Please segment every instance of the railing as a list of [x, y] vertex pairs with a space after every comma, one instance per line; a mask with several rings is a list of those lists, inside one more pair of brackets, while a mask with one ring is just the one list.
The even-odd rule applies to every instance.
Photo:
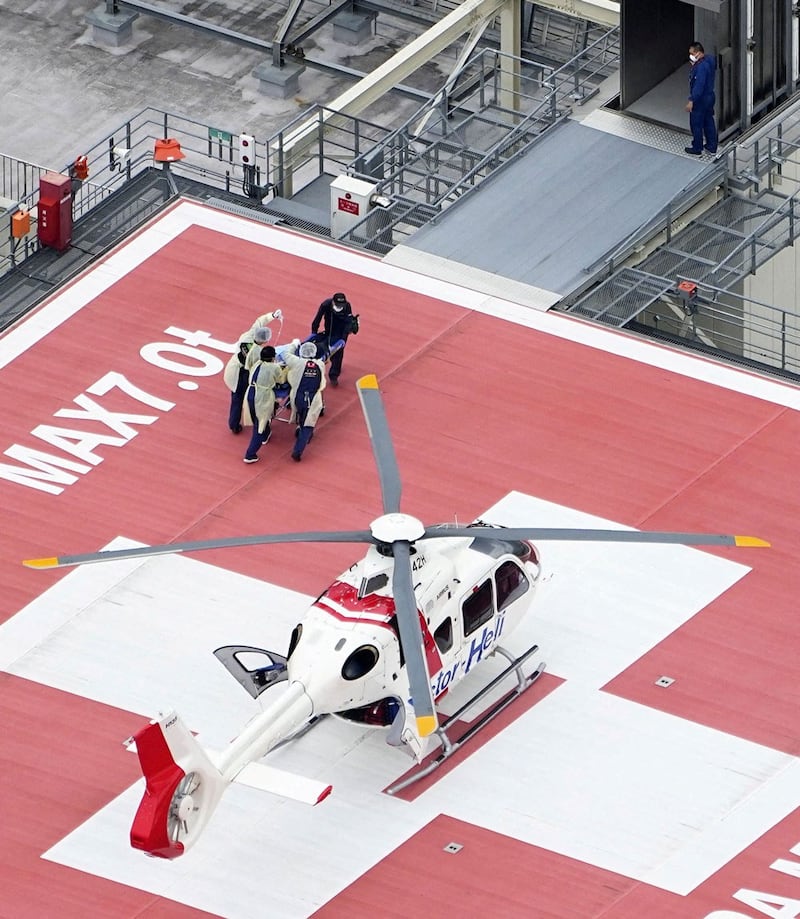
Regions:
[[[301, 159], [293, 152], [292, 173], [296, 190], [322, 174], [341, 174], [367, 150], [374, 149], [389, 132], [387, 128], [316, 105], [300, 115], [280, 132], [264, 141], [256, 141], [253, 163], [246, 169], [239, 162], [238, 135], [156, 109], [145, 109], [86, 151], [89, 179], [73, 182], [73, 217], [76, 221], [113, 195], [135, 176], [154, 166], [155, 140], [172, 136], [178, 140], [185, 158], [171, 163], [169, 169], [172, 174], [260, 201], [281, 191], [284, 171], [283, 140], [300, 124], [316, 119], [312, 132], [312, 142]], [[0, 276], [37, 251], [37, 207], [39, 199], [39, 177], [49, 169], [3, 156], [0, 160], [0, 194], [13, 201], [14, 207], [6, 214], [0, 213]], [[31, 232], [21, 240], [13, 239], [10, 216], [19, 209], [27, 210], [31, 216]], [[67, 174], [70, 167], [55, 170]]]
[[[800, 155], [800, 145], [782, 138], [766, 137], [760, 141], [762, 151], [766, 151], [774, 170], [779, 162], [782, 169], [792, 165], [795, 174], [788, 173], [785, 178], [796, 183], [796, 190], [779, 204], [764, 204], [765, 214], [722, 259], [709, 265], [695, 281], [703, 279], [727, 289], [746, 276], [753, 273], [780, 249], [792, 244], [800, 233]], [[611, 250], [586, 268], [587, 278], [595, 278], [600, 274], [608, 276], [631, 257], [644, 243], [662, 234], [663, 244], [672, 245], [675, 252], [681, 251], [681, 236], [674, 234], [674, 224], [716, 187], [724, 187], [735, 168], [736, 148], [732, 148], [713, 170], [707, 170], [686, 186], [649, 220]], [[762, 196], [739, 197], [741, 201], [756, 204], [767, 199]], [[774, 176], [770, 172], [767, 190], [774, 190]], [[686, 251], [687, 258], [694, 257], [696, 246], [695, 240], [692, 252]], [[781, 158], [775, 152], [780, 142]], [[725, 220], [717, 220], [722, 226]]]
[[800, 374], [800, 314], [776, 307], [709, 284], [699, 284], [697, 300], [683, 311], [683, 315], [662, 309], [650, 317], [651, 322], [659, 331], [718, 350], [732, 356], [794, 374]]
[[[84, 181], [73, 180], [73, 220], [78, 220], [114, 194], [139, 173], [153, 167], [155, 141], [174, 136], [179, 142], [185, 158], [169, 165], [172, 172], [227, 191], [241, 188], [241, 193], [248, 196], [253, 182], [258, 182], [261, 173], [259, 163], [265, 161], [262, 153], [248, 174], [238, 163], [238, 139], [236, 135], [183, 117], [148, 107], [126, 122], [116, 131], [85, 151], [90, 176]], [[40, 176], [49, 169], [3, 156], [0, 160], [0, 195], [12, 200], [16, 206], [6, 214], [0, 214], [0, 276], [39, 249], [36, 233]], [[18, 209], [27, 210], [31, 216], [31, 233], [23, 239], [13, 239], [10, 216]], [[71, 164], [53, 171], [69, 174]]]
[[[619, 58], [618, 29], [612, 29], [587, 46], [576, 58], [557, 70], [523, 60], [522, 86], [513, 103], [502, 104], [502, 56], [492, 51], [481, 52], [463, 70], [461, 86], [440, 94], [437, 104], [437, 129], [444, 135], [438, 144], [424, 143], [424, 153], [412, 155], [410, 122], [397, 131], [317, 105], [298, 115], [290, 124], [265, 141], [257, 141], [253, 165], [245, 169], [239, 162], [238, 135], [153, 108], [146, 108], [85, 152], [90, 178], [73, 181], [73, 219], [77, 221], [143, 171], [152, 168], [155, 140], [176, 137], [186, 158], [169, 164], [170, 173], [261, 201], [270, 196], [290, 195], [320, 176], [344, 174], [382, 179], [394, 194], [411, 198], [395, 208], [408, 232], [476, 186], [502, 164], [525, 150], [546, 127], [565, 115], [567, 103], [590, 97], [598, 74]], [[38, 250], [37, 215], [40, 176], [49, 169], [0, 155], [0, 195], [13, 202], [6, 214], [0, 209], [0, 276]], [[455, 135], [446, 127], [451, 118], [468, 119], [480, 142], [472, 146], [453, 141]], [[11, 216], [18, 207], [31, 213], [31, 232], [20, 240], [12, 237]], [[303, 131], [303, 144], [296, 144], [296, 131]], [[52, 170], [69, 174], [71, 164]], [[383, 223], [392, 223], [391, 215], [383, 215]], [[424, 107], [414, 120], [426, 114]], [[444, 174], [436, 176], [433, 165]]]
[[782, 164], [787, 157], [787, 150], [796, 150], [800, 139], [800, 99], [794, 98], [773, 112], [768, 123], [763, 126], [758, 125], [737, 141], [736, 145], [731, 152], [730, 173], [751, 183], [754, 188], [759, 189], [761, 180], [766, 176], [771, 184], [775, 173], [780, 174]]
[[[376, 183], [376, 192], [392, 201], [380, 214], [370, 212], [344, 236], [343, 240], [383, 253], [478, 187], [486, 178], [530, 148], [547, 129], [569, 116], [569, 104], [589, 97], [585, 90], [598, 70], [608, 65], [610, 53], [618, 54], [618, 29], [613, 29], [578, 54], [574, 60], [556, 70], [540, 63], [485, 49], [473, 54], [449, 89], [438, 94], [383, 140], [380, 146], [349, 166], [348, 174]], [[510, 73], [519, 73], [519, 88], [508, 88]]]
[[595, 95], [598, 91], [598, 77], [608, 74], [609, 68], [618, 69], [620, 54], [620, 27], [614, 27], [589, 44], [571, 60], [553, 72], [551, 81], [561, 92], [565, 92], [571, 101], [582, 104]]
[[0, 196], [5, 198], [15, 203], [25, 199], [32, 192], [38, 188], [39, 179], [41, 175], [48, 171], [45, 167], [15, 159], [0, 153]]
[[390, 133], [389, 129], [352, 115], [346, 115], [318, 103], [297, 116], [287, 125], [268, 139], [264, 145], [265, 157], [265, 177], [267, 185], [278, 196], [289, 196], [323, 174], [338, 175], [346, 173], [352, 163], [380, 145]]
[[672, 240], [674, 224], [694, 207], [715, 188], [723, 184], [727, 175], [727, 169], [724, 160], [702, 173], [685, 186], [648, 220], [602, 256], [584, 269], [588, 277], [596, 277], [600, 274], [609, 275], [624, 262], [646, 242], [662, 234], [664, 243], [669, 244]]
[[782, 203], [782, 205], [766, 216], [762, 222], [707, 274], [708, 278], [727, 289], [747, 275], [755, 274], [756, 270], [780, 250], [792, 244], [800, 233], [800, 188]]
[[[281, 131], [264, 141], [256, 140], [253, 163], [247, 168], [239, 164], [239, 135], [160, 110], [146, 108], [85, 152], [88, 163], [89, 179], [73, 182], [73, 217], [76, 221], [112, 196], [134, 177], [154, 166], [154, 146], [158, 139], [173, 137], [179, 141], [184, 158], [169, 164], [170, 173], [261, 202], [271, 195], [281, 194], [286, 165], [283, 155], [283, 142], [299, 125], [312, 123], [310, 130], [311, 141], [302, 157], [293, 150], [291, 167], [295, 190], [323, 174], [342, 174], [367, 151], [375, 149], [389, 133], [388, 129], [354, 116], [347, 116], [317, 104], [299, 115]], [[0, 194], [12, 200], [15, 206], [6, 214], [0, 214], [0, 276], [37, 251], [37, 208], [39, 197], [39, 177], [48, 169], [3, 156], [0, 160]], [[12, 237], [11, 215], [19, 208], [30, 211], [31, 233], [19, 241]], [[56, 170], [68, 174], [69, 166]]]

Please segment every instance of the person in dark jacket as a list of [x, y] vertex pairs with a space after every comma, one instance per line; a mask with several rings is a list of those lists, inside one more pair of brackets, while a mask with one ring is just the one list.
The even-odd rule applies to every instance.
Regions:
[[324, 326], [322, 333], [328, 352], [339, 340], [344, 343], [341, 348], [334, 352], [330, 359], [329, 380], [334, 387], [338, 385], [338, 379], [341, 373], [345, 346], [349, 335], [353, 330], [353, 318], [352, 308], [345, 294], [341, 292], [337, 292], [322, 302], [311, 324], [312, 334], [319, 334], [320, 325]]
[[685, 148], [685, 152], [694, 155], [701, 155], [704, 148], [703, 140], [705, 136], [705, 150], [715, 155], [718, 144], [718, 135], [714, 118], [715, 106], [715, 93], [716, 61], [712, 55], [706, 55], [702, 44], [696, 41], [689, 46], [689, 57], [691, 64], [689, 79], [689, 96], [686, 109], [689, 113], [690, 128], [692, 133], [692, 145]]

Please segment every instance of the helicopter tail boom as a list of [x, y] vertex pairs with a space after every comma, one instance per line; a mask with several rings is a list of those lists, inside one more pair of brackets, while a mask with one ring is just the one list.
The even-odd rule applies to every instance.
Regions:
[[130, 839], [132, 847], [153, 856], [168, 859], [177, 858], [195, 843], [211, 817], [225, 789], [234, 782], [312, 805], [323, 801], [333, 790], [329, 784], [295, 775], [257, 762], [278, 743], [306, 723], [313, 713], [313, 707], [301, 683], [294, 682], [279, 696], [271, 707], [259, 713], [223, 751], [218, 753], [203, 749], [174, 710], [151, 722], [132, 737], [147, 786], [131, 826]]

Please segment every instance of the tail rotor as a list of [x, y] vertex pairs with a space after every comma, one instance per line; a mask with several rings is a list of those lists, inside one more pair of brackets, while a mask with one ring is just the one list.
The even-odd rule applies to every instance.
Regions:
[[176, 713], [172, 712], [149, 724], [133, 737], [146, 783], [145, 791], [131, 827], [130, 838], [132, 847], [156, 857], [171, 859], [178, 857], [194, 844], [213, 813], [228, 783], [197, 742]]
[[201, 790], [201, 779], [198, 773], [193, 771], [184, 776], [173, 794], [169, 809], [167, 830], [170, 840], [175, 843], [181, 843], [182, 838], [187, 838], [191, 836], [191, 832], [199, 813], [199, 807], [195, 802], [194, 795]]

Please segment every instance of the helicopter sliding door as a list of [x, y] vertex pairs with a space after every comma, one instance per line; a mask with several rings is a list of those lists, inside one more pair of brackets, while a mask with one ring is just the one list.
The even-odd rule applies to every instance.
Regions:
[[487, 579], [475, 589], [462, 603], [462, 619], [465, 639], [496, 615], [492, 579]]
[[509, 560], [502, 564], [495, 573], [497, 604], [498, 611], [503, 611], [527, 593], [530, 588], [529, 580], [518, 564]]
[[[471, 640], [470, 654], [481, 654], [495, 643], [503, 629], [506, 611], [527, 594], [531, 587], [528, 576], [517, 561], [509, 559], [501, 563], [490, 576], [474, 589], [462, 602], [462, 622], [464, 639], [469, 641], [471, 636], [483, 627], [483, 631], [480, 635], [480, 645], [475, 645], [475, 639]], [[466, 670], [470, 667], [472, 661], [468, 660]]]

